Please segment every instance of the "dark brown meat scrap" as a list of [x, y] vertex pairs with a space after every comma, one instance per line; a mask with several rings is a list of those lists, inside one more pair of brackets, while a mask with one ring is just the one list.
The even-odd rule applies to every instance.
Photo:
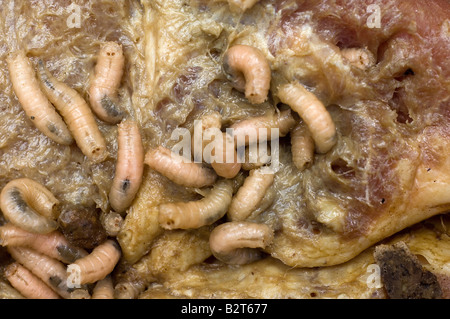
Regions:
[[442, 292], [442, 298], [445, 299], [450, 299], [450, 277], [446, 275], [438, 274], [436, 275], [440, 285]]
[[403, 241], [391, 246], [381, 245], [375, 248], [374, 257], [381, 270], [381, 279], [387, 291], [388, 296], [392, 299], [438, 299], [442, 298], [442, 291], [437, 278], [433, 273], [424, 269], [420, 263], [417, 257], [410, 252], [407, 246]]
[[99, 216], [99, 214], [96, 210], [83, 208], [75, 209], [71, 208], [63, 211], [60, 215], [58, 221], [62, 232], [68, 240], [68, 241], [77, 246], [87, 249], [92, 249], [100, 244], [105, 240], [107, 236], [106, 232], [102, 226]]

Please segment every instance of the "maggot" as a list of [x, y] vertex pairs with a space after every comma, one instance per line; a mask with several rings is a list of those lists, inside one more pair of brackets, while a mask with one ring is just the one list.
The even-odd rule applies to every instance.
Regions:
[[112, 211], [108, 211], [110, 212], [102, 212], [100, 215], [100, 221], [108, 236], [117, 236], [124, 222], [124, 217], [120, 214], [116, 212]]
[[22, 247], [8, 247], [8, 251], [14, 259], [29, 270], [63, 298], [70, 298], [70, 290], [67, 285], [66, 266], [57, 260], [28, 248]]
[[125, 114], [123, 110], [119, 106], [116, 100], [117, 91], [120, 85], [125, 63], [125, 59], [121, 45], [115, 42], [109, 41], [102, 44], [99, 51], [93, 77], [89, 89], [89, 98], [91, 107], [95, 114], [102, 120], [111, 124], [115, 124], [122, 120]]
[[121, 250], [118, 244], [113, 239], [107, 239], [105, 242], [94, 248], [92, 252], [88, 255], [79, 259], [72, 264], [69, 265], [67, 269], [69, 276], [73, 276], [79, 278], [79, 284], [94, 283], [103, 279], [112, 272], [121, 256]]
[[13, 262], [5, 268], [5, 275], [6, 279], [10, 282], [12, 286], [16, 289], [25, 297], [31, 299], [60, 299], [60, 296], [49, 287], [41, 280], [25, 267], [21, 265], [17, 262]]
[[367, 49], [363, 48], [347, 48], [341, 50], [341, 54], [350, 64], [363, 70], [365, 70], [375, 65], [376, 61], [375, 57], [372, 52]]
[[203, 151], [213, 140], [213, 136], [217, 135], [211, 133], [217, 133], [221, 134], [222, 121], [222, 117], [220, 113], [216, 112], [214, 112], [207, 114], [203, 115], [199, 121], [194, 121], [194, 131], [192, 135], [191, 142], [191, 147], [194, 159], [211, 163], [211, 155]]
[[220, 133], [215, 140], [206, 146], [205, 153], [207, 153], [206, 148], [209, 148], [211, 155], [211, 162], [209, 163], [219, 177], [220, 176], [226, 178], [234, 178], [239, 172], [241, 168], [242, 164], [240, 163], [233, 138], [230, 134], [226, 133]]
[[146, 286], [144, 282], [133, 280], [125, 280], [116, 284], [114, 288], [114, 298], [117, 299], [137, 299], [142, 292], [146, 289]]
[[235, 177], [241, 169], [241, 163], [239, 162], [233, 139], [229, 134], [221, 132], [221, 115], [217, 112], [213, 112], [202, 117], [200, 121], [195, 121], [194, 132], [192, 137], [193, 153], [195, 159], [202, 158], [206, 163], [210, 164], [218, 176], [229, 178]]
[[239, 45], [241, 44], [230, 47], [226, 52], [223, 59], [223, 68], [225, 73], [229, 78], [235, 88], [239, 91], [244, 92], [247, 99], [253, 104], [259, 104], [266, 101], [270, 87], [271, 77], [271, 69], [268, 61], [264, 54], [257, 48], [247, 45]]
[[254, 143], [264, 140], [270, 139], [272, 135], [271, 129], [278, 129], [277, 137], [285, 137], [295, 125], [296, 122], [290, 109], [289, 109], [278, 112], [274, 112], [267, 115], [245, 119], [229, 126], [235, 140], [237, 147]]
[[44, 234], [56, 230], [58, 226], [57, 220], [58, 214], [58, 206], [59, 202], [48, 189], [39, 183], [28, 178], [20, 178], [11, 181], [6, 184], [2, 190], [0, 196], [0, 207], [6, 219], [12, 223], [22, 228], [31, 232]]
[[84, 288], [77, 288], [70, 292], [70, 299], [92, 299], [88, 289]]
[[31, 63], [23, 51], [16, 51], [7, 56], [7, 61], [10, 77], [14, 91], [23, 109], [28, 117], [39, 130], [48, 137], [58, 143], [65, 145], [69, 145], [73, 143], [73, 138], [65, 123], [42, 91], [36, 78], [35, 72]]
[[217, 180], [217, 174], [211, 169], [198, 163], [188, 161], [183, 157], [162, 146], [157, 147], [157, 148], [150, 150], [146, 153], [144, 162], [153, 169], [166, 177], [175, 183], [183, 186], [200, 188], [210, 186]]
[[226, 222], [214, 228], [210, 235], [209, 241], [212, 254], [219, 260], [228, 264], [247, 264], [257, 260], [262, 257], [261, 251], [257, 248], [265, 248], [273, 241], [273, 231], [268, 225], [248, 222]]
[[245, 180], [243, 185], [239, 189], [233, 198], [230, 205], [228, 212], [229, 219], [232, 221], [244, 221], [252, 212], [256, 210], [263, 199], [268, 189], [273, 183], [275, 174], [268, 167], [263, 167], [261, 168], [250, 171], [249, 175]]
[[200, 200], [196, 201], [187, 202], [167, 203], [159, 205], [159, 222], [162, 227], [166, 229], [187, 229], [198, 228], [202, 226], [209, 225], [218, 220], [225, 215], [231, 202], [233, 191], [233, 184], [232, 180], [226, 179], [222, 179], [217, 182], [206, 196]]
[[290, 133], [291, 141], [291, 146], [292, 160], [294, 164], [299, 170], [303, 170], [311, 164], [314, 160], [314, 154], [315, 150], [314, 141], [312, 138], [308, 128], [301, 120], [296, 126]]
[[242, 170], [246, 171], [250, 171], [261, 167], [265, 165], [270, 163], [271, 157], [271, 149], [269, 144], [266, 148], [258, 149], [258, 144], [252, 144], [249, 146], [244, 148], [244, 160], [242, 164]]
[[144, 167], [144, 149], [141, 136], [137, 122], [130, 120], [125, 120], [118, 125], [118, 152], [114, 178], [109, 194], [109, 199], [111, 207], [118, 213], [123, 213], [131, 204], [141, 184]]
[[278, 91], [278, 96], [282, 102], [290, 106], [294, 111], [298, 113], [307, 126], [315, 143], [315, 149], [317, 153], [326, 153], [337, 143], [337, 138], [336, 127], [330, 114], [323, 104], [314, 94], [310, 92], [301, 84], [296, 82], [296, 83], [282, 85]]
[[253, 7], [259, 0], [228, 0], [230, 7], [234, 9], [234, 8], [238, 9], [243, 12], [244, 11]]
[[86, 102], [80, 94], [75, 90], [51, 75], [45, 67], [43, 60], [38, 60], [38, 75], [40, 79], [42, 88], [47, 97], [55, 106], [62, 116], [82, 153], [95, 163], [101, 162], [105, 160], [108, 154], [106, 147], [106, 142], [95, 120], [94, 115]]
[[14, 247], [21, 246], [30, 248], [38, 252], [58, 260], [64, 263], [71, 263], [89, 254], [85, 250], [70, 243], [68, 241], [62, 233], [57, 230], [47, 234], [42, 234], [32, 233], [25, 230], [10, 223], [0, 226], [0, 245], [8, 247]]
[[106, 278], [100, 280], [96, 283], [94, 289], [93, 287], [92, 299], [114, 299], [114, 288], [111, 276], [109, 275], [105, 277]]

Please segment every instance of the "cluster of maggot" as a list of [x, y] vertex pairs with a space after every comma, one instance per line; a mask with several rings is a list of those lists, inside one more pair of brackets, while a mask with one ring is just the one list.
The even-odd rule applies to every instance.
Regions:
[[[124, 70], [124, 57], [121, 45], [114, 42], [106, 42], [100, 49], [92, 83], [89, 89], [89, 104], [72, 88], [52, 76], [40, 59], [37, 64], [37, 78], [32, 64], [23, 51], [11, 53], [7, 60], [14, 91], [25, 112], [40, 131], [57, 143], [69, 145], [75, 141], [85, 156], [96, 164], [107, 157], [105, 141], [97, 126], [94, 116], [108, 123], [118, 125], [118, 150], [115, 174], [109, 195], [109, 201], [112, 209], [111, 220], [103, 224], [116, 228], [140, 188], [145, 164], [175, 183], [187, 187], [209, 189], [201, 200], [186, 202], [164, 203], [158, 206], [160, 226], [165, 229], [192, 229], [217, 223], [209, 238], [211, 252], [218, 260], [227, 264], [248, 264], [262, 257], [263, 249], [272, 243], [274, 231], [267, 225], [250, 221], [270, 205], [273, 196], [268, 196], [276, 174], [265, 160], [247, 165], [237, 160], [236, 149], [220, 145], [214, 147], [216, 158], [235, 158], [234, 162], [222, 161], [204, 163], [188, 162], [162, 145], [144, 152], [138, 121], [127, 118], [114, 99]], [[13, 287], [27, 298], [114, 298], [114, 288], [111, 274], [121, 257], [121, 248], [114, 239], [108, 239], [90, 252], [72, 244], [58, 231], [57, 215], [58, 199], [42, 185], [28, 178], [20, 178], [9, 182], [2, 190], [0, 196], [1, 209], [7, 223], [0, 227], [0, 244], [6, 247], [15, 261], [6, 268], [5, 275]], [[268, 116], [251, 118], [232, 124], [234, 137], [225, 135], [221, 143], [226, 144], [238, 136], [262, 129], [278, 128], [281, 137], [290, 134], [293, 164], [301, 171], [313, 163], [315, 153], [328, 153], [337, 142], [336, 127], [325, 105], [300, 82], [281, 85], [274, 94], [290, 108]], [[232, 45], [223, 56], [223, 70], [235, 89], [244, 93], [249, 102], [256, 105], [266, 101], [271, 87], [271, 67], [265, 56], [258, 48], [246, 45]], [[364, 50], [353, 49], [341, 54], [357, 67], [366, 68], [371, 62]], [[203, 116], [201, 130], [223, 129], [221, 115], [214, 112]], [[237, 187], [233, 179], [243, 170], [250, 172]], [[78, 278], [78, 286], [70, 285], [73, 274]], [[255, 1], [240, 1], [251, 6]], [[226, 215], [226, 222], [218, 223]]]
[[[38, 130], [57, 143], [64, 145], [70, 145], [75, 141], [82, 152], [93, 164], [104, 161], [107, 156], [106, 142], [97, 124], [95, 116], [108, 123], [118, 125], [118, 149], [115, 174], [109, 194], [109, 201], [113, 212], [105, 217], [104, 226], [108, 233], [112, 232], [133, 200], [140, 186], [143, 172], [144, 151], [138, 121], [128, 118], [117, 102], [117, 93], [123, 73], [125, 59], [121, 45], [115, 42], [104, 42], [99, 50], [93, 78], [89, 90], [89, 103], [74, 89], [65, 83], [58, 80], [46, 69], [44, 61], [39, 59], [35, 68], [32, 62], [22, 50], [12, 52], [8, 55], [7, 62], [13, 89], [24, 111]], [[90, 252], [69, 242], [58, 228], [59, 200], [43, 185], [27, 177], [10, 180], [2, 189], [0, 195], [0, 208], [7, 223], [0, 227], [0, 244], [6, 247], [14, 261], [5, 267], [5, 276], [12, 286], [26, 298], [37, 299], [65, 298], [102, 299], [115, 297], [111, 273], [121, 258], [121, 249], [115, 239], [108, 238]]]
[[[143, 162], [178, 185], [195, 188], [212, 187], [200, 201], [165, 203], [159, 205], [159, 225], [165, 229], [191, 229], [218, 223], [210, 233], [209, 241], [211, 252], [215, 258], [227, 264], [243, 265], [253, 262], [264, 256], [263, 251], [273, 240], [275, 231], [265, 224], [252, 221], [271, 204], [274, 199], [271, 189], [276, 173], [267, 161], [257, 161], [253, 163], [241, 163], [236, 155], [236, 149], [223, 144], [237, 145], [233, 139], [243, 140], [247, 143], [259, 143], [259, 138], [267, 138], [268, 134], [257, 135], [256, 139], [247, 139], [249, 132], [258, 132], [275, 128], [282, 137], [290, 134], [292, 155], [292, 161], [299, 171], [306, 169], [313, 163], [315, 154], [326, 154], [337, 144], [337, 131], [331, 115], [324, 104], [301, 83], [296, 82], [280, 85], [275, 93], [281, 102], [290, 108], [286, 110], [279, 110], [274, 114], [247, 119], [231, 124], [233, 135], [222, 138], [214, 148], [213, 160], [205, 158], [203, 163], [185, 161], [183, 157], [162, 146], [148, 151]], [[236, 90], [243, 92], [250, 103], [257, 105], [266, 101], [271, 87], [272, 71], [268, 60], [261, 50], [253, 46], [237, 44], [228, 48], [223, 57], [223, 71]], [[368, 68], [374, 63], [365, 49], [353, 48], [349, 51], [342, 51], [343, 57], [356, 68]], [[217, 111], [207, 114], [198, 122], [201, 130], [206, 131], [212, 129], [223, 131], [221, 116]], [[231, 181], [243, 170], [250, 171], [237, 186]], [[234, 159], [234, 161], [214, 161], [218, 159]], [[293, 112], [299, 115], [295, 118]]]

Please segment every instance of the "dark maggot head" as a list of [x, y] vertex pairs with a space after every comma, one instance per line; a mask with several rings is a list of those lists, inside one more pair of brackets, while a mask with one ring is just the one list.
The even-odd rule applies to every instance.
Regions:
[[228, 53], [227, 55], [226, 53], [223, 58], [222, 68], [224, 73], [226, 77], [231, 83], [231, 84], [237, 91], [241, 92], [245, 92], [245, 85], [246, 83], [244, 75], [240, 71], [236, 70], [231, 66]]

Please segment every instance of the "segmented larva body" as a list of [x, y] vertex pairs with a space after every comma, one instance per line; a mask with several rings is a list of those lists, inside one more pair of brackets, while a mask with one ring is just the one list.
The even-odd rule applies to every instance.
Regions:
[[30, 61], [23, 51], [17, 51], [10, 54], [7, 59], [9, 72], [14, 91], [23, 109], [28, 117], [32, 122], [41, 132], [54, 141], [64, 145], [70, 145], [74, 141], [70, 132], [60, 115], [56, 111], [43, 92], [42, 92], [33, 67]]
[[50, 74], [45, 67], [43, 61], [40, 60], [38, 64], [39, 71], [38, 74], [41, 81], [41, 86], [48, 98], [55, 106], [62, 116], [82, 152], [94, 163], [102, 162], [107, 156], [106, 142], [95, 120], [95, 117], [87, 103], [79, 93], [64, 83], [59, 81]]
[[212, 170], [200, 164], [188, 161], [180, 155], [174, 153], [169, 149], [159, 146], [159, 147], [146, 153], [144, 162], [153, 169], [166, 177], [175, 183], [183, 186], [200, 188], [213, 185], [217, 178], [217, 174]]
[[6, 279], [10, 282], [12, 286], [16, 289], [25, 297], [31, 299], [60, 299], [59, 295], [55, 292], [49, 287], [41, 280], [25, 267], [16, 262], [15, 262], [5, 267], [5, 275]]
[[[239, 162], [233, 139], [229, 134], [221, 132], [221, 126], [222, 126], [220, 113], [215, 112], [202, 116], [201, 121], [196, 124], [192, 138], [192, 147], [194, 154], [194, 158], [199, 158], [201, 157], [206, 163], [210, 164], [218, 176], [229, 178], [235, 177], [241, 169], [241, 163]], [[196, 140], [201, 138], [202, 143]]]
[[90, 294], [88, 290], [89, 289], [83, 288], [76, 288], [78, 289], [74, 289], [70, 294], [70, 299], [92, 299]]
[[264, 102], [267, 98], [270, 87], [271, 77], [271, 68], [264, 54], [258, 49], [254, 47], [246, 45], [234, 45], [228, 49], [223, 58], [223, 68], [225, 72], [229, 77], [234, 87], [239, 91], [245, 92], [246, 98], [253, 104], [259, 104]]
[[268, 225], [248, 222], [228, 222], [218, 226], [211, 232], [209, 241], [212, 254], [219, 260], [228, 264], [247, 264], [260, 259], [262, 255], [260, 250], [257, 248], [265, 248], [273, 241], [273, 232]]
[[47, 188], [40, 184], [28, 178], [20, 178], [11, 181], [5, 185], [0, 194], [0, 207], [6, 219], [12, 223], [22, 228], [31, 232], [45, 234], [53, 231], [57, 229], [58, 225], [56, 220], [58, 216], [58, 206], [59, 202]]
[[279, 113], [275, 113], [264, 116], [249, 118], [233, 124], [231, 127], [235, 141], [238, 147], [244, 143], [247, 145], [258, 142], [261, 140], [270, 140], [272, 134], [271, 129], [278, 129], [278, 133], [277, 137], [285, 137], [295, 125], [296, 122], [289, 108], [288, 110], [284, 110]]
[[347, 48], [342, 50], [341, 49], [341, 53], [344, 58], [349, 61], [350, 64], [359, 68], [363, 70], [367, 69], [374, 65], [375, 65], [376, 61], [375, 56], [368, 49], [362, 48]]
[[233, 185], [232, 180], [223, 179], [218, 181], [207, 195], [202, 200], [188, 202], [168, 203], [159, 205], [159, 222], [162, 227], [166, 229], [191, 229], [200, 227], [211, 224], [218, 220], [225, 215], [231, 202], [233, 191]]
[[244, 11], [251, 8], [252, 7], [258, 2], [260, 1], [258, 0], [228, 0], [229, 4], [231, 8], [236, 8], [240, 10], [240, 11]]
[[114, 179], [110, 190], [109, 197], [110, 204], [115, 212], [122, 213], [130, 206], [141, 184], [144, 167], [144, 149], [138, 124], [134, 121], [130, 120], [126, 120], [118, 125], [118, 153]]
[[92, 295], [92, 299], [114, 299], [114, 289], [112, 279], [110, 275], [108, 275], [103, 279], [98, 281], [95, 285]]
[[125, 59], [121, 45], [115, 42], [104, 42], [101, 46], [98, 56], [93, 78], [89, 90], [90, 104], [95, 114], [103, 121], [113, 124], [117, 123], [124, 117], [125, 113], [119, 106], [116, 101], [117, 91], [120, 85], [124, 69]]
[[291, 132], [291, 146], [292, 160], [294, 164], [299, 170], [303, 170], [314, 161], [314, 141], [311, 135], [307, 126], [301, 121], [296, 126]]
[[27, 247], [67, 264], [75, 261], [80, 258], [81, 258], [89, 254], [85, 250], [70, 243], [68, 241], [63, 234], [56, 230], [47, 234], [42, 234], [32, 233], [25, 230], [10, 223], [8, 223], [0, 227], [0, 242], [2, 246], [11, 247], [15, 247], [20, 246]]
[[70, 290], [67, 286], [67, 280], [66, 267], [60, 262], [43, 254], [36, 252], [31, 249], [23, 247], [9, 247], [8, 251], [14, 260], [18, 262], [33, 273], [35, 275], [54, 291], [64, 298], [70, 298]]
[[307, 126], [315, 143], [315, 150], [321, 154], [326, 153], [336, 144], [337, 140], [336, 128], [334, 123], [330, 114], [321, 101], [312, 93], [307, 90], [304, 86], [299, 83], [294, 83], [281, 86], [277, 94], [282, 102], [290, 106], [303, 120]]
[[98, 246], [88, 255], [79, 259], [67, 267], [71, 275], [74, 272], [80, 272], [72, 275], [80, 278], [80, 284], [93, 283], [105, 278], [105, 277], [111, 273], [119, 260], [121, 256], [121, 251], [119, 245], [113, 240], [109, 239]]
[[122, 281], [117, 284], [114, 288], [114, 295], [115, 299], [137, 299], [140, 293], [141, 293], [146, 289], [146, 285], [144, 283], [136, 281]]
[[233, 137], [226, 133], [222, 133], [222, 142], [221, 144], [220, 139], [214, 143], [214, 149], [211, 154], [217, 159], [212, 160], [210, 164], [218, 176], [226, 178], [234, 178], [238, 174], [240, 170], [242, 165], [239, 160], [238, 157]]
[[273, 183], [275, 174], [269, 169], [265, 167], [264, 167], [250, 171], [249, 175], [245, 180], [243, 184], [233, 198], [228, 211], [228, 215], [231, 221], [242, 221], [248, 218], [252, 212], [256, 210], [263, 199], [268, 189]]
[[191, 142], [192, 156], [198, 161], [202, 160], [207, 163], [211, 163], [211, 156], [208, 152], [204, 152], [205, 148], [213, 142], [216, 135], [221, 134], [222, 122], [222, 116], [219, 112], [214, 112], [209, 114], [203, 115], [200, 121], [194, 121], [194, 131], [192, 135]]
[[243, 156], [244, 160], [242, 164], [242, 169], [246, 171], [250, 171], [254, 169], [257, 169], [265, 165], [270, 163], [271, 157], [271, 145], [269, 145], [265, 148], [259, 148], [257, 144], [253, 144], [245, 148]]
[[212, 136], [215, 134], [208, 134], [208, 132], [215, 133], [220, 132], [222, 125], [222, 117], [220, 113], [216, 112], [212, 112], [212, 113], [204, 115], [199, 121], [195, 123], [194, 130], [191, 140], [191, 147], [194, 158], [201, 159], [207, 163], [211, 163], [211, 158], [208, 153], [204, 154], [204, 150], [213, 140]]
[[117, 236], [122, 226], [124, 221], [124, 217], [122, 217], [122, 215], [118, 213], [113, 211], [108, 211], [110, 212], [103, 212], [100, 216], [100, 221], [108, 236], [113, 236], [111, 237]]

